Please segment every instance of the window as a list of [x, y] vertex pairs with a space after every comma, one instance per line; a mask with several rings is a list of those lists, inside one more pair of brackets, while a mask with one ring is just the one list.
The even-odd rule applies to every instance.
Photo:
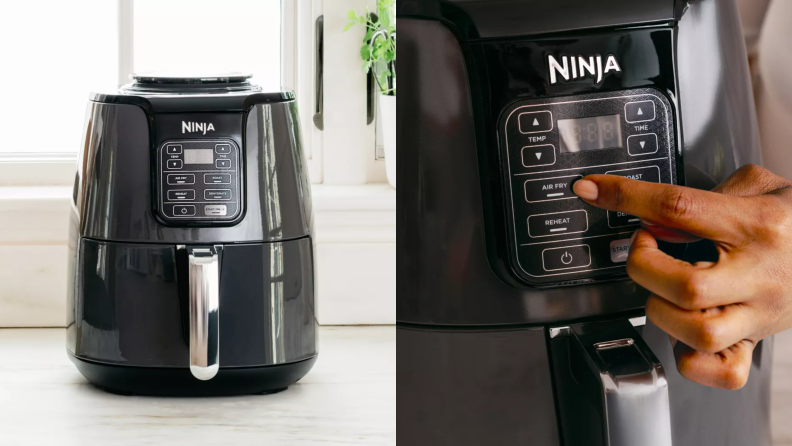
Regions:
[[[359, 50], [365, 31], [361, 26], [344, 33], [348, 9], [376, 8], [376, 0], [82, 0], [38, 0], [26, 2], [7, 2], [0, 17], [0, 77], [4, 90], [0, 120], [16, 134], [30, 136], [0, 145], [0, 186], [69, 186], [74, 177], [74, 157], [80, 146], [86, 109], [90, 92], [112, 92], [130, 81], [129, 74], [156, 71], [179, 73], [238, 71], [253, 73], [252, 81], [268, 91], [295, 90], [300, 110], [303, 147], [312, 183], [357, 184], [385, 182], [384, 160], [372, 153], [375, 146], [375, 124], [366, 120], [366, 76], [360, 71]], [[315, 124], [321, 97], [325, 127]], [[317, 70], [320, 47], [329, 63]], [[322, 16], [324, 28], [317, 25]]]
[[0, 143], [0, 155], [9, 156], [18, 155], [75, 153], [79, 147], [88, 95], [93, 90], [114, 91], [117, 77], [117, 35], [116, 2], [104, 0], [11, 2], [3, 3], [3, 11], [0, 15], [0, 66], [0, 83], [3, 87], [3, 105], [0, 109], [0, 122], [5, 123], [5, 130], [17, 138]]
[[240, 71], [254, 74], [253, 82], [270, 91], [280, 91], [281, 81], [280, 51], [281, 47], [281, 21], [280, 0], [167, 0], [134, 0], [134, 49], [133, 68], [135, 72], [161, 71], [184, 72], [213, 72]]

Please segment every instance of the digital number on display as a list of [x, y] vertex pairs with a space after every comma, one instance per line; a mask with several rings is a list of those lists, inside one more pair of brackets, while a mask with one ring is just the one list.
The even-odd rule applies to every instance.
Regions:
[[577, 119], [557, 120], [560, 137], [560, 153], [574, 153], [584, 151], [623, 147], [622, 146], [621, 115], [601, 116]]

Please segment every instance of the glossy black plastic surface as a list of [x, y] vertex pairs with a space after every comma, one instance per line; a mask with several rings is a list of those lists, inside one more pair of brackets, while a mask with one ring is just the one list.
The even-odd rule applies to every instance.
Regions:
[[[525, 48], [529, 44], [517, 42], [477, 46], [478, 50], [464, 49], [452, 32], [439, 22], [405, 19], [401, 23], [401, 58], [408, 62], [399, 67], [404, 92], [398, 96], [397, 120], [398, 150], [397, 231], [400, 242], [397, 248], [397, 274], [398, 280], [397, 317], [400, 322], [458, 325], [533, 323], [555, 322], [639, 309], [649, 294], [628, 280], [578, 286], [573, 289], [559, 288], [539, 290], [518, 282], [508, 274], [505, 207], [496, 127], [502, 108], [514, 101], [537, 94], [536, 85], [542, 84], [542, 75], [530, 64], [521, 64], [510, 48]], [[673, 68], [663, 64], [673, 62], [672, 54], [664, 54], [670, 49], [672, 34], [671, 30], [641, 30], [623, 37], [640, 50], [639, 60], [651, 62], [638, 69], [627, 68], [628, 62], [623, 61], [624, 76], [604, 82], [600, 88], [655, 86], [675, 103]], [[554, 87], [553, 93], [589, 92], [598, 90], [590, 81]], [[558, 46], [563, 42], [581, 49], [585, 38], [552, 39], [554, 51], [567, 51]], [[606, 41], [605, 37], [597, 35], [596, 41]], [[493, 63], [480, 67], [481, 61]]]
[[[491, 230], [505, 204], [497, 199], [502, 172], [497, 169], [495, 123], [502, 109], [521, 99], [651, 87], [662, 91], [675, 109], [679, 183], [709, 190], [743, 164], [761, 161], [748, 67], [736, 8], [733, 0], [701, 0], [674, 4], [675, 23], [630, 30], [614, 21], [610, 30], [572, 29], [565, 33], [519, 38], [505, 37], [510, 27], [498, 34], [498, 22], [511, 23], [512, 14], [493, 17], [490, 40], [477, 27], [480, 22], [451, 2], [424, 2], [424, 13], [408, 16], [419, 2], [400, 1], [401, 49], [400, 79], [403, 84], [397, 112], [398, 153], [397, 228], [399, 240], [397, 312], [400, 360], [398, 366], [400, 409], [399, 435], [410, 445], [505, 444], [534, 444], [540, 446], [599, 444], [601, 416], [570, 372], [569, 350], [562, 339], [523, 335], [519, 350], [510, 349], [516, 331], [538, 329], [524, 324], [558, 327], [570, 321], [613, 319], [641, 315], [647, 292], [627, 279], [595, 284], [572, 282], [550, 289], [531, 289], [511, 277], [493, 271], [505, 271], [504, 256], [491, 248], [505, 245], [501, 231]], [[765, 339], [756, 349], [748, 385], [739, 391], [714, 390], [688, 381], [678, 374], [668, 336], [650, 323], [641, 334], [665, 368], [669, 386], [674, 446], [769, 445], [769, 382], [772, 339]], [[623, 45], [623, 76], [611, 76], [598, 87], [587, 81], [550, 84], [540, 48], [549, 48], [553, 54], [603, 54], [598, 45]], [[707, 241], [689, 245], [683, 257], [692, 261], [717, 259], [717, 253]], [[547, 381], [534, 377], [549, 370], [556, 398], [572, 398], [562, 404], [574, 412], [559, 414], [555, 402], [545, 396]], [[546, 411], [534, 418], [511, 419], [511, 412], [522, 409], [514, 401]], [[511, 383], [513, 393], [500, 388], [516, 374], [534, 384]], [[473, 2], [475, 6], [497, 10], [512, 2]], [[589, 21], [571, 10], [562, 18], [571, 24]], [[553, 15], [531, 17], [535, 23], [547, 20], [558, 31]], [[557, 437], [548, 437], [548, 425], [557, 430]], [[550, 8], [563, 2], [543, 2]], [[448, 341], [453, 335], [463, 341]]]
[[[98, 241], [82, 238], [78, 250], [71, 253], [77, 268], [69, 275], [67, 349], [78, 358], [101, 363], [145, 367], [169, 367], [189, 370], [188, 316], [189, 300], [186, 258], [178, 258], [175, 245], [128, 244]], [[220, 258], [220, 367], [247, 367], [280, 364], [304, 360], [317, 354], [312, 251], [311, 240], [307, 237], [292, 241], [257, 244], [228, 244], [223, 246]]]
[[[100, 240], [148, 243], [227, 243], [274, 241], [298, 238], [311, 234], [313, 221], [309, 187], [300, 140], [299, 125], [295, 101], [255, 105], [246, 113], [149, 115], [139, 106], [93, 103], [89, 106], [83, 147], [79, 161], [73, 200], [71, 237], [75, 240], [79, 236]], [[181, 123], [184, 119], [214, 121], [217, 129], [211, 137], [199, 133], [192, 138], [225, 138], [233, 140], [243, 151], [244, 176], [248, 179], [243, 186], [245, 209], [244, 217], [232, 227], [212, 227], [164, 226], [156, 217], [157, 194], [152, 176], [156, 174], [156, 146], [178, 134], [183, 137]]]
[[110, 392], [128, 395], [195, 397], [204, 396], [226, 396], [267, 393], [272, 393], [284, 390], [307, 374], [316, 362], [317, 356], [301, 361], [273, 366], [232, 368], [222, 368], [213, 379], [206, 381], [196, 380], [187, 369], [128, 367], [105, 364], [81, 359], [69, 354], [70, 359], [82, 374], [94, 384]]
[[172, 92], [165, 94], [147, 92], [134, 94], [112, 93], [91, 93], [89, 100], [100, 103], [135, 105], [140, 107], [152, 114], [157, 113], [213, 112], [245, 112], [255, 105], [260, 104], [272, 104], [292, 101], [296, 98], [292, 92], [261, 93], [257, 92], [253, 93], [245, 92], [240, 93], [230, 92], [208, 95], [179, 94]]
[[450, 22], [457, 26], [466, 38], [470, 39], [543, 34], [577, 30], [585, 28], [628, 26], [673, 20], [675, 16], [675, 0], [522, 0], [502, 1], [480, 0], [400, 0], [397, 5], [399, 17], [428, 18]]
[[[639, 218], [605, 211], [585, 203], [570, 192], [561, 197], [556, 187], [559, 175], [573, 179], [593, 174], [627, 175], [645, 180], [673, 184], [677, 183], [677, 156], [673, 107], [658, 89], [633, 89], [601, 93], [517, 101], [502, 111], [497, 127], [501, 167], [510, 272], [528, 284], [545, 285], [571, 280], [625, 277], [625, 259], [614, 261], [611, 254], [612, 244], [627, 241], [640, 224]], [[561, 126], [575, 125], [580, 142], [596, 141], [606, 143], [605, 136], [611, 137], [608, 147], [564, 153]], [[534, 117], [541, 114], [548, 116], [549, 126], [547, 131], [534, 131], [540, 122]], [[537, 184], [544, 187], [544, 192], [529, 200], [526, 189]], [[608, 115], [609, 135], [596, 129], [600, 127], [594, 121]], [[570, 127], [567, 136], [571, 145], [577, 143], [576, 135]], [[642, 116], [632, 116], [626, 111], [633, 107], [641, 111]], [[646, 154], [635, 141], [643, 141]], [[581, 127], [579, 118], [587, 118]], [[572, 188], [563, 181], [565, 189]]]
[[491, 330], [428, 330], [400, 326], [397, 330], [397, 385], [398, 389], [397, 432], [400, 444], [411, 446], [451, 446], [511, 445], [560, 446], [559, 442], [549, 360], [545, 346], [545, 335], [543, 329]]

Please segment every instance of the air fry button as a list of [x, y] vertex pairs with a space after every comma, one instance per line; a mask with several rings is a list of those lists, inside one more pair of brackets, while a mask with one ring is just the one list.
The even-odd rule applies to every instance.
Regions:
[[526, 201], [530, 203], [574, 198], [578, 197], [571, 191], [571, 183], [583, 177], [580, 175], [573, 175], [571, 176], [555, 177], [551, 178], [534, 180], [527, 180], [524, 185]]
[[548, 214], [533, 215], [528, 218], [528, 228], [529, 236], [534, 238], [585, 232], [588, 228], [587, 215], [585, 210], [570, 211]]
[[551, 271], [587, 267], [591, 265], [590, 249], [588, 245], [577, 245], [575, 246], [545, 249], [542, 253], [543, 268], [547, 271]]

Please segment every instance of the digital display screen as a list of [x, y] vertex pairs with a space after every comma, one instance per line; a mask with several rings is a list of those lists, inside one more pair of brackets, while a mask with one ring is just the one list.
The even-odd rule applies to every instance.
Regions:
[[584, 151], [622, 147], [621, 115], [602, 116], [586, 118], [561, 120], [557, 121], [560, 138], [560, 153], [574, 153]]
[[213, 155], [213, 149], [184, 149], [184, 164], [214, 164]]

